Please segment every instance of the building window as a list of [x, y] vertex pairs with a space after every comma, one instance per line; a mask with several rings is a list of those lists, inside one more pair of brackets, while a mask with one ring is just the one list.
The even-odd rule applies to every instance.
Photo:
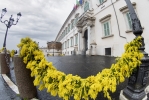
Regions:
[[89, 4], [86, 0], [84, 7], [84, 11], [85, 13], [88, 9], [89, 11]]
[[65, 50], [67, 47], [67, 42], [65, 40]]
[[71, 22], [71, 31], [73, 29], [74, 25], [74, 19], [72, 19]]
[[73, 28], [75, 25], [75, 20], [73, 20]]
[[101, 5], [104, 1], [105, 0], [99, 0], [99, 1]]
[[108, 21], [103, 23], [104, 36], [106, 36], [110, 35], [110, 22]]
[[101, 23], [102, 27], [103, 37], [101, 38], [104, 38], [107, 37], [105, 38], [113, 36], [111, 32], [111, 23], [110, 22], [111, 18], [111, 14], [109, 14], [103, 17], [99, 20]]
[[73, 28], [73, 21], [71, 24], [71, 31]]
[[75, 20], [75, 26], [78, 21], [79, 16], [77, 16]]
[[67, 30], [68, 32], [67, 28], [67, 26], [65, 30], [65, 31], [67, 35]]
[[75, 45], [78, 45], [78, 35], [79, 34], [75, 35]]
[[132, 21], [130, 15], [130, 14], [131, 13], [127, 12], [125, 13], [124, 14], [126, 20], [127, 26], [127, 28], [130, 30], [132, 30]]
[[71, 39], [70, 37], [69, 43], [70, 43], [69, 47], [71, 47]]
[[70, 32], [70, 23], [68, 26], [68, 32]]
[[71, 37], [71, 46], [73, 46], [73, 37]]
[[111, 48], [105, 48], [105, 55], [111, 55]]
[[64, 38], [64, 32], [62, 32], [62, 38]]
[[[126, 24], [127, 31], [125, 32], [127, 33], [132, 32], [132, 21], [130, 16], [128, 7], [126, 6], [124, 6], [119, 9], [122, 13], [123, 13]], [[136, 3], [134, 2], [132, 2], [132, 5], [137, 15], [136, 7]]]
[[63, 32], [63, 38], [65, 35], [65, 29]]
[[69, 48], [69, 38], [67, 41], [67, 48]]

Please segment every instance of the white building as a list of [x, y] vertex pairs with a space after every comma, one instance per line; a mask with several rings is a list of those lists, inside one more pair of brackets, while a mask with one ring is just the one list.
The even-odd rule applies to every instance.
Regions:
[[58, 56], [62, 55], [62, 46], [61, 42], [60, 42], [50, 41], [52, 42], [47, 42], [48, 51], [47, 52], [47, 56]]
[[[62, 53], [66, 55], [71, 55], [75, 49], [76, 54], [80, 54], [95, 55], [103, 55], [120, 56], [124, 51], [124, 45], [128, 42], [129, 42], [135, 38], [135, 35], [133, 35], [132, 30], [130, 15], [129, 15], [125, 0], [84, 0], [83, 4], [76, 9], [71, 12], [63, 25], [60, 30], [55, 40], [62, 43]], [[149, 52], [149, 27], [148, 29], [149, 21], [149, 16], [148, 12], [149, 4], [149, 0], [131, 0], [131, 1], [140, 20], [143, 28], [143, 32], [142, 36], [144, 37], [145, 43], [145, 50], [148, 54]]]
[[38, 49], [42, 50], [42, 51], [44, 54], [44, 56], [47, 56], [48, 50], [48, 48], [46, 47], [41, 47]]

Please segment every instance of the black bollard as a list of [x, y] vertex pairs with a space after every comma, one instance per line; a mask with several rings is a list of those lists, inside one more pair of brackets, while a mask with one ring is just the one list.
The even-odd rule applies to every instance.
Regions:
[[128, 98], [128, 100], [141, 100], [146, 96], [145, 91], [144, 91], [148, 82], [149, 68], [149, 59], [148, 55], [144, 50], [145, 48], [144, 47], [145, 43], [144, 45], [144, 40], [142, 37], [142, 44], [143, 44], [141, 48], [140, 47], [140, 51], [144, 54], [144, 56], [141, 60], [142, 64], [139, 66], [137, 68], [132, 74], [129, 78], [127, 87], [123, 90], [123, 93], [126, 98]]
[[[137, 69], [133, 71], [132, 75], [129, 77], [128, 84], [124, 90], [123, 91], [123, 95], [129, 100], [140, 100], [144, 99], [146, 95], [144, 90], [145, 90], [147, 83], [148, 85], [149, 67], [149, 59], [148, 54], [144, 51], [145, 47], [144, 38], [142, 38], [142, 45], [139, 49], [141, 53], [142, 52], [144, 56], [141, 60], [142, 64], [139, 66], [137, 66]], [[130, 0], [125, 0], [127, 4], [129, 11], [132, 22], [133, 33], [136, 37], [141, 36], [143, 32], [142, 27], [140, 21], [137, 16], [131, 3]]]

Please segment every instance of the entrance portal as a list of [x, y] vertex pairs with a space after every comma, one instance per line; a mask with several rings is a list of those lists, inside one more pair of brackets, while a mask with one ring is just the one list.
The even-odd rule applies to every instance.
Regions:
[[88, 49], [88, 30], [86, 30], [84, 34], [84, 41], [85, 53]]

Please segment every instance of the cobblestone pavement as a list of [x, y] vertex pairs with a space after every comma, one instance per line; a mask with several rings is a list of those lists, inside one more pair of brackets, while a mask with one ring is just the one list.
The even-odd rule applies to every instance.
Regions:
[[[53, 64], [57, 69], [57, 70], [65, 72], [67, 74], [79, 75], [80, 76], [83, 78], [85, 78], [91, 75], [95, 75], [99, 72], [100, 72], [105, 68], [109, 68], [114, 62], [115, 64], [115, 57], [101, 56], [63, 56], [61, 57], [47, 57], [47, 60], [53, 62]], [[37, 88], [38, 99], [41, 100], [62, 100], [62, 99], [58, 97], [54, 97], [50, 95], [50, 94], [46, 92], [46, 89], [42, 91], [39, 91]], [[124, 82], [117, 86], [117, 89], [115, 93], [110, 93], [112, 100], [119, 100], [120, 89], [121, 91], [127, 84], [127, 78]], [[96, 100], [108, 100], [105, 98], [104, 97], [102, 92], [98, 94], [98, 96]], [[11, 70], [11, 72], [10, 76], [12, 81], [16, 84], [14, 72], [14, 70]], [[12, 62], [11, 67], [13, 67], [13, 63]], [[72, 98], [69, 100], [73, 100], [73, 98]], [[3, 100], [5, 100], [4, 98]]]

